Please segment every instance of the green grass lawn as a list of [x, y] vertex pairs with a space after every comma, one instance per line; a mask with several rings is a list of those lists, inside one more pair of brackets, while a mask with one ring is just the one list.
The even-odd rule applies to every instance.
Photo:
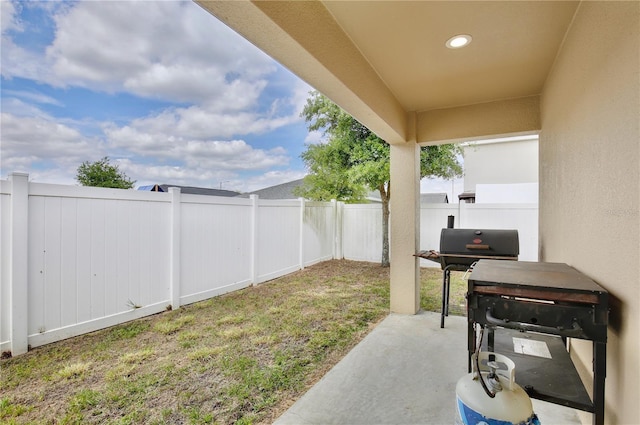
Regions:
[[[261, 285], [100, 331], [36, 348], [24, 355], [0, 361], [0, 423], [13, 424], [142, 424], [271, 423], [334, 365], [382, 319], [389, 313], [389, 269], [370, 263], [332, 260]], [[421, 299], [422, 309], [440, 311], [442, 272], [438, 269], [423, 269]], [[450, 314], [464, 314], [464, 292], [467, 284], [456, 274], [452, 282]]]
[[[421, 306], [423, 310], [441, 312], [442, 294], [442, 270], [438, 268], [421, 268]], [[466, 316], [466, 300], [465, 296], [467, 289], [467, 277], [464, 272], [458, 272], [452, 271], [450, 277], [450, 287], [449, 314], [456, 315]]]

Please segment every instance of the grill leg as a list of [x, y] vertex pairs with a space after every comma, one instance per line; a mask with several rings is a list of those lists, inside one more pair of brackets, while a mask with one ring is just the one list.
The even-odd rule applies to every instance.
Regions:
[[441, 320], [441, 328], [444, 328], [445, 317], [448, 316], [449, 293], [450, 287], [450, 270], [445, 268], [443, 272], [443, 278], [442, 297]]
[[593, 386], [593, 402], [594, 406], [593, 425], [601, 425], [604, 423], [605, 405], [604, 401], [605, 393], [606, 361], [606, 343], [598, 342], [593, 342]]
[[446, 270], [446, 293], [445, 312], [445, 316], [448, 316], [449, 312], [449, 308], [450, 288], [450, 270]]

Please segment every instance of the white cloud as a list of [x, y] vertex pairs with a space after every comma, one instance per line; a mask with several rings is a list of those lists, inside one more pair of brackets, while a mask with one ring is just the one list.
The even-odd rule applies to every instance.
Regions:
[[41, 9], [50, 14], [70, 8], [70, 3], [51, 1], [17, 2], [2, 0], [0, 4], [0, 13], [2, 28], [2, 34], [0, 54], [2, 65], [0, 70], [3, 77], [9, 79], [16, 77], [31, 79], [42, 82], [49, 81], [51, 74], [51, 65], [37, 48], [31, 47], [27, 48], [14, 42], [13, 35], [29, 32], [34, 33], [37, 37], [41, 37], [42, 27], [30, 28], [27, 23], [21, 21], [18, 16], [22, 9]]
[[248, 178], [241, 178], [239, 174], [232, 170], [224, 170], [212, 168], [197, 168], [198, 174], [194, 175], [192, 171], [187, 169], [170, 165], [154, 165], [139, 163], [127, 159], [123, 159], [118, 161], [114, 161], [125, 174], [136, 181], [136, 187], [149, 184], [171, 184], [223, 189], [241, 192], [249, 192], [271, 186], [303, 178], [305, 173], [300, 171], [288, 170], [269, 171], [263, 174]]
[[63, 167], [58, 167], [43, 169], [32, 169], [29, 173], [29, 180], [34, 182], [51, 184], [70, 185], [80, 185], [75, 178], [78, 164]]
[[[31, 79], [40, 80], [41, 76], [47, 68], [47, 65], [42, 61], [40, 56], [34, 53], [16, 45], [11, 38], [7, 36], [3, 33], [1, 43], [0, 56], [2, 63], [0, 70], [3, 77], [9, 79], [15, 77], [21, 77]], [[0, 3], [4, 5], [6, 1], [2, 0]]]
[[[107, 133], [117, 146], [127, 145], [127, 140], [149, 140], [153, 143], [162, 143], [162, 139], [172, 140], [176, 138], [189, 139], [211, 139], [228, 138], [251, 134], [263, 134], [293, 123], [301, 121], [297, 113], [280, 115], [278, 110], [280, 105], [275, 101], [271, 110], [266, 113], [251, 110], [219, 111], [219, 107], [215, 105], [211, 108], [195, 105], [187, 107], [169, 108], [155, 114], [133, 120], [129, 124], [118, 129], [113, 126], [107, 127]], [[226, 100], [227, 104], [241, 104], [242, 96]]]
[[[245, 183], [244, 172], [287, 167], [292, 159], [282, 147], [254, 148], [242, 136], [261, 134], [298, 122], [310, 88], [193, 2], [161, 1], [140, 2], [128, 1], [35, 2], [19, 3], [1, 1], [2, 9], [2, 74], [4, 78], [19, 77], [60, 88], [83, 87], [95, 92], [120, 92], [177, 103], [170, 108], [148, 112], [124, 125], [102, 122], [88, 117], [82, 122], [65, 117], [66, 109], [61, 91], [51, 90], [59, 99], [46, 95], [36, 89], [3, 91], [2, 140], [2, 172], [28, 171], [34, 179], [48, 179], [52, 182], [73, 182], [76, 168], [84, 160], [94, 161], [108, 154], [133, 180], [215, 187], [219, 183], [245, 191], [299, 178], [303, 173], [295, 171], [274, 171]], [[55, 21], [54, 32], [36, 47], [18, 43], [18, 32], [42, 32], [31, 22], [19, 22], [14, 7], [45, 9]], [[40, 166], [44, 161], [54, 166], [47, 170]], [[91, 132], [92, 136], [83, 135], [85, 125]], [[61, 115], [54, 118], [42, 110]]]
[[420, 182], [420, 187], [421, 193], [445, 193], [448, 195], [449, 203], [458, 203], [458, 195], [464, 192], [463, 186], [465, 181], [461, 178], [455, 178], [453, 181], [440, 178], [423, 178]]
[[[20, 99], [13, 97], [6, 97], [2, 99], [2, 111], [7, 114], [16, 116], [27, 117], [37, 117], [44, 118], [48, 120], [52, 120], [49, 116], [36, 106], [31, 103], [26, 102]], [[29, 128], [25, 126], [24, 129], [29, 131]]]
[[284, 170], [282, 171], [278, 170], [268, 172], [262, 175], [250, 178], [246, 181], [244, 192], [249, 192], [296, 180], [303, 178], [307, 174], [302, 171]]
[[[254, 104], [266, 84], [265, 78], [277, 70], [275, 62], [194, 3], [173, 1], [82, 1], [75, 3], [44, 2], [28, 3], [28, 7], [49, 9], [55, 21], [54, 41], [46, 49], [46, 53], [16, 45], [10, 34], [26, 29], [17, 19], [14, 3], [2, 0], [2, 74], [5, 78], [22, 77], [59, 87], [77, 86], [110, 93], [124, 91], [140, 96], [185, 103], [226, 105], [225, 109], [238, 110]], [[36, 28], [26, 28], [36, 33]], [[56, 8], [47, 4], [54, 3]]]
[[274, 62], [197, 5], [190, 2], [113, 2], [102, 1], [98, 2], [80, 2], [72, 9], [56, 15], [57, 32], [54, 42], [47, 50], [47, 56], [53, 65], [54, 74], [50, 81], [63, 86], [73, 84], [100, 90], [112, 91], [125, 90], [138, 95], [182, 102], [201, 103], [221, 98], [238, 98], [238, 94], [254, 99], [264, 86], [260, 81], [277, 69]]
[[149, 158], [155, 158], [161, 161], [183, 162], [194, 175], [200, 175], [192, 168], [214, 168], [222, 170], [253, 170], [266, 169], [270, 167], [286, 165], [290, 159], [285, 150], [279, 147], [266, 150], [254, 148], [242, 140], [223, 141], [213, 140], [191, 140], [179, 137], [169, 137], [140, 132], [130, 127], [126, 127], [106, 131], [110, 144], [119, 149], [128, 151], [134, 154]]
[[294, 98], [296, 106], [296, 111], [297, 115], [301, 114], [306, 104], [310, 94], [310, 92], [314, 89], [306, 83], [301, 80], [298, 80], [296, 85]]
[[311, 144], [326, 143], [327, 141], [325, 136], [324, 136], [323, 132], [319, 131], [310, 131], [307, 135], [304, 140], [305, 144]]
[[136, 186], [147, 184], [163, 184], [190, 185], [208, 187], [213, 182], [218, 181], [222, 178], [229, 178], [231, 174], [202, 169], [196, 170], [200, 173], [194, 175], [193, 171], [181, 166], [146, 164], [138, 162], [126, 158], [112, 161], [120, 167], [118, 168], [131, 178], [137, 181]]
[[30, 169], [36, 162], [52, 162], [62, 165], [75, 164], [77, 165], [88, 158], [99, 156], [101, 150], [99, 141], [89, 139], [76, 130], [72, 128], [54, 121], [44, 115], [29, 117], [21, 117], [3, 112], [0, 116], [2, 131], [2, 153], [1, 166], [4, 171], [8, 172], [26, 170]]
[[16, 14], [16, 10], [15, 6], [12, 2], [6, 1], [0, 1], [0, 25], [2, 35], [9, 31], [14, 31], [21, 32], [23, 29], [21, 23], [17, 19]]
[[10, 96], [9, 101], [15, 101], [21, 99], [35, 103], [42, 104], [49, 104], [58, 106], [62, 106], [62, 103], [56, 99], [50, 96], [45, 95], [41, 93], [29, 91], [4, 90], [3, 92], [6, 100], [7, 99], [6, 95]]

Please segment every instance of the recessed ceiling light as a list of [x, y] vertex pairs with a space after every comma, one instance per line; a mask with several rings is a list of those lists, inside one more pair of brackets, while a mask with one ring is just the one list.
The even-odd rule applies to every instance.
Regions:
[[472, 37], [469, 35], [464, 34], [460, 34], [452, 37], [446, 42], [446, 47], [452, 49], [456, 49], [461, 48], [466, 46], [472, 41]]

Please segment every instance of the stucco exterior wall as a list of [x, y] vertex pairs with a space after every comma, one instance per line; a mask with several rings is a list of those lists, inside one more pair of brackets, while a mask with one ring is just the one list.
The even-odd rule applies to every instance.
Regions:
[[475, 191], [477, 184], [538, 183], [538, 139], [531, 139], [508, 142], [486, 143], [472, 143], [464, 147], [464, 191]]
[[[631, 424], [640, 421], [640, 276], [639, 182], [640, 110], [640, 2], [582, 2], [543, 91], [541, 106], [542, 131], [540, 135], [540, 233], [539, 244], [541, 261], [565, 262], [586, 274], [608, 290], [611, 296], [611, 307], [607, 351], [606, 408], [605, 424]], [[591, 372], [591, 346], [583, 341], [573, 341], [571, 353], [585, 376]]]

